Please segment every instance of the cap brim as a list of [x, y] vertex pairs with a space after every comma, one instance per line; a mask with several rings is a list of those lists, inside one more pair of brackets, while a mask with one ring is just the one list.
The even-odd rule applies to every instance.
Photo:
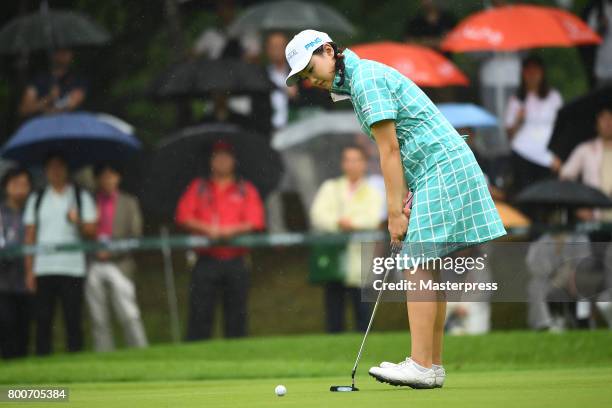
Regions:
[[288, 86], [292, 86], [298, 83], [299, 79], [298, 74], [303, 70], [304, 70], [310, 61], [310, 58], [303, 63], [301, 63], [295, 67], [291, 71], [288, 75], [286, 79], [286, 85]]

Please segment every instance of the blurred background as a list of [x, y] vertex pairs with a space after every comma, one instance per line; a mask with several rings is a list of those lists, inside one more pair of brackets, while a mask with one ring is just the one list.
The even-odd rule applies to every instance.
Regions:
[[[551, 265], [544, 275], [535, 259], [560, 257], [547, 251], [552, 243], [608, 242], [612, 183], [612, 4], [609, 0], [487, 1], [304, 1], [158, 0], [154, 1], [24, 0], [0, 4], [0, 172], [3, 176], [1, 301], [4, 357], [44, 354], [57, 350], [109, 349], [206, 338], [364, 330], [370, 306], [359, 302], [359, 241], [386, 241], [384, 190], [375, 145], [362, 133], [347, 101], [333, 104], [328, 95], [305, 82], [286, 88], [285, 46], [294, 34], [308, 27], [328, 32], [337, 44], [355, 51], [359, 56], [389, 64], [421, 86], [473, 148], [509, 233], [506, 241], [533, 242], [524, 266], [529, 272], [530, 302], [457, 304], [449, 309], [449, 332], [459, 334], [522, 328], [558, 331], [612, 326], [612, 304], [604, 294], [586, 301], [572, 291], [566, 264]], [[383, 331], [406, 328], [404, 304], [388, 303], [376, 325]], [[58, 252], [23, 258], [21, 244], [58, 245]], [[600, 274], [603, 289], [610, 287], [607, 249], [602, 251]], [[568, 290], [567, 303], [549, 302], [547, 296], [558, 287]]]

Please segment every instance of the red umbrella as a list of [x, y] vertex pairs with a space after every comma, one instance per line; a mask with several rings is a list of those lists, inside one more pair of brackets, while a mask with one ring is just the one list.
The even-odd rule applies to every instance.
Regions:
[[394, 68], [420, 86], [427, 87], [442, 87], [454, 85], [468, 86], [469, 82], [468, 78], [449, 60], [439, 53], [426, 47], [392, 42], [376, 42], [350, 47], [359, 57], [376, 61], [383, 63]]
[[484, 51], [511, 51], [539, 47], [568, 47], [586, 44], [596, 44], [601, 42], [601, 38], [585, 23], [576, 16], [564, 10], [556, 8], [530, 5], [511, 5], [496, 8], [476, 13], [466, 18], [454, 29], [445, 38], [441, 45], [442, 50], [457, 52]]

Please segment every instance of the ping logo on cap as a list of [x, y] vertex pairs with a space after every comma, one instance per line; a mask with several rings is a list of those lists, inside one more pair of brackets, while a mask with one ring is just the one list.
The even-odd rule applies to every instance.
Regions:
[[288, 61], [289, 60], [291, 59], [298, 54], [298, 51], [296, 49], [292, 49], [287, 55], [286, 57]]
[[305, 45], [305, 49], [307, 50], [312, 47], [316, 46], [318, 44], [322, 43], [322, 39], [319, 37], [316, 38], [310, 42]]

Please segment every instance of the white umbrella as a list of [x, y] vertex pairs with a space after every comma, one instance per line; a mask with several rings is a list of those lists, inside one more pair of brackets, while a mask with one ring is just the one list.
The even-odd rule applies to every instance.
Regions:
[[347, 145], [359, 143], [363, 146], [371, 148], [370, 157], [372, 173], [378, 172], [379, 167], [376, 149], [373, 143], [363, 142], [369, 138], [363, 133], [353, 111], [340, 111], [336, 112], [317, 112], [295, 122], [274, 134], [272, 141], [272, 147], [280, 152], [287, 172], [281, 189], [298, 192], [306, 209], [310, 206], [318, 188], [327, 179], [340, 176], [341, 172], [340, 166], [342, 149]]
[[345, 34], [352, 34], [356, 31], [353, 26], [341, 13], [322, 3], [293, 0], [282, 0], [278, 1], [271, 1], [251, 6], [235, 19], [228, 29], [230, 35], [236, 36], [253, 31], [298, 31], [306, 29], [313, 29]]
[[322, 112], [311, 115], [304, 119], [299, 120], [280, 130], [275, 133], [272, 140], [272, 147], [277, 150], [283, 151], [306, 142], [314, 138], [332, 134], [351, 134], [363, 132], [353, 111], [340, 111], [338, 112]]

